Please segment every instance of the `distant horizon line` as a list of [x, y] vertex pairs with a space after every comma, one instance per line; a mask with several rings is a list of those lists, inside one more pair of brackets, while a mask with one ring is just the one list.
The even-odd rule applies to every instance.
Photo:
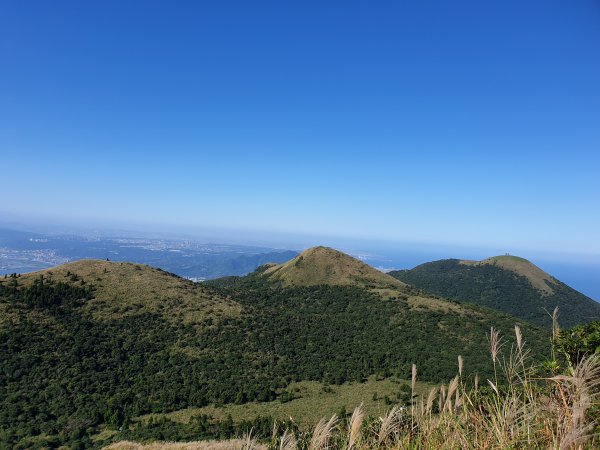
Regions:
[[346, 251], [361, 253], [359, 248], [394, 250], [399, 251], [400, 249], [424, 252], [456, 251], [455, 259], [473, 259], [459, 253], [484, 253], [490, 257], [508, 254], [527, 258], [548, 258], [552, 260], [558, 257], [576, 258], [578, 262], [585, 260], [600, 264], [600, 254], [596, 253], [579, 251], [551, 250], [536, 248], [528, 248], [519, 245], [505, 246], [489, 244], [460, 243], [413, 240], [407, 240], [338, 235], [305, 232], [244, 229], [210, 225], [191, 225], [163, 224], [147, 222], [133, 223], [112, 223], [108, 222], [92, 224], [93, 220], [78, 220], [66, 225], [69, 220], [27, 215], [12, 215], [11, 220], [5, 220], [6, 215], [2, 213], [3, 219], [0, 219], [0, 228], [8, 230], [54, 235], [73, 235], [81, 237], [97, 236], [107, 238], [127, 237], [132, 238], [187, 240], [215, 244], [267, 247], [267, 248], [300, 251], [315, 246], [321, 245], [339, 247]]

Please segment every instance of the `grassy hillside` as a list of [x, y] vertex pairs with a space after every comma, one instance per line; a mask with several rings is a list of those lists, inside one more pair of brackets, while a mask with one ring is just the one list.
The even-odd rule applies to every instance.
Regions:
[[[291, 418], [304, 430], [309, 429], [323, 417], [338, 414], [342, 411], [348, 411], [356, 405], [362, 404], [366, 413], [373, 415], [382, 415], [389, 409], [391, 404], [405, 404], [410, 397], [411, 392], [410, 381], [402, 380], [393, 377], [382, 379], [373, 376], [362, 382], [350, 382], [339, 385], [325, 385], [319, 382], [309, 381], [293, 382], [283, 390], [290, 394], [289, 400], [283, 401], [279, 399], [270, 402], [221, 405], [211, 405], [200, 408], [190, 408], [165, 414], [153, 414], [144, 416], [139, 420], [144, 421], [166, 417], [176, 422], [183, 423], [190, 423], [194, 416], [205, 414], [218, 419], [226, 419], [230, 414], [234, 421], [251, 420], [258, 416], [269, 416], [282, 421]], [[416, 386], [416, 394], [420, 396], [426, 396], [432, 385], [428, 383], [418, 382]]]
[[527, 278], [533, 287], [540, 291], [541, 295], [552, 295], [554, 285], [558, 282], [554, 278], [526, 259], [524, 258], [512, 255], [502, 255], [488, 258], [482, 261], [471, 261], [465, 260], [461, 261], [462, 264], [476, 266], [495, 266], [505, 270], [510, 271], [520, 276]]
[[[415, 290], [341, 253], [317, 248], [300, 261], [269, 272], [268, 266], [247, 277], [222, 280], [211, 285], [195, 284], [147, 266], [99, 261], [82, 261], [39, 273], [2, 279], [0, 285], [0, 355], [0, 447], [54, 446], [63, 443], [85, 446], [100, 445], [90, 439], [100, 428], [114, 431], [127, 426], [132, 418], [151, 413], [166, 413], [218, 404], [231, 405], [290, 400], [287, 388], [291, 383], [310, 382], [331, 385], [360, 383], [370, 377], [409, 379], [412, 363], [416, 363], [422, 381], [448, 381], [456, 371], [456, 358], [461, 353], [465, 362], [465, 376], [488, 376], [493, 372], [487, 354], [486, 334], [492, 326], [509, 335], [516, 319], [488, 309], [447, 301]], [[201, 418], [187, 429], [185, 437], [232, 436], [237, 428], [230, 424]], [[548, 333], [523, 323], [524, 334], [541, 358], [544, 354]], [[167, 424], [153, 424], [152, 433], [141, 435], [168, 438], [171, 427]], [[273, 423], [259, 419], [242, 425], [267, 430]], [[311, 266], [315, 256], [319, 271]]]
[[425, 291], [458, 301], [473, 303], [496, 309], [528, 321], [545, 326], [552, 324], [548, 313], [558, 306], [560, 311], [560, 324], [567, 327], [600, 319], [600, 304], [573, 289], [549, 275], [525, 259], [511, 256], [501, 256], [479, 261], [462, 261], [453, 259], [436, 261], [418, 266], [411, 270], [389, 272], [391, 276]]
[[286, 286], [338, 285], [342, 286], [383, 287], [402, 288], [404, 284], [364, 263], [341, 252], [327, 247], [312, 247], [286, 263], [269, 266], [263, 273], [268, 278], [282, 282]]
[[[211, 290], [177, 276], [149, 266], [137, 264], [96, 260], [81, 260], [38, 272], [20, 275], [16, 280], [19, 286], [24, 287], [30, 286], [42, 277], [49, 283], [62, 282], [74, 286], [84, 286], [93, 288], [93, 298], [82, 306], [81, 312], [89, 313], [92, 318], [100, 321], [118, 319], [134, 316], [141, 312], [155, 314], [174, 324], [198, 324], [209, 318], [216, 320], [220, 318], [233, 317], [240, 315], [240, 305], [230, 299], [220, 297]], [[17, 310], [8, 310], [5, 303], [5, 313], [0, 320], [7, 321], [14, 317]], [[13, 280], [8, 276], [0, 279], [0, 286], [9, 286]]]

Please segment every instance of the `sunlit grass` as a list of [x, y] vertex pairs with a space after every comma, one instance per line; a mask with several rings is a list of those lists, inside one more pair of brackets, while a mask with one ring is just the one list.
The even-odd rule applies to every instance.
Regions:
[[[218, 419], [225, 419], [230, 414], [234, 421], [251, 420], [258, 416], [271, 416], [276, 419], [285, 420], [291, 418], [303, 428], [314, 425], [320, 418], [334, 414], [339, 414], [342, 409], [350, 411], [354, 406], [362, 403], [364, 411], [368, 414], [382, 414], [390, 407], [386, 402], [386, 397], [390, 401], [397, 401], [400, 392], [410, 386], [410, 381], [401, 380], [390, 378], [379, 380], [372, 376], [365, 383], [347, 383], [336, 386], [326, 386], [318, 382], [305, 381], [291, 384], [285, 389], [297, 398], [283, 404], [280, 400], [262, 403], [249, 403], [238, 405], [231, 404], [220, 406], [213, 405], [201, 408], [190, 408], [166, 414], [151, 414], [143, 416], [139, 419], [145, 421], [152, 417], [156, 418], [166, 417], [177, 422], [188, 423], [193, 416], [205, 414]], [[432, 385], [428, 383], [418, 382], [416, 386], [417, 394], [427, 393]]]

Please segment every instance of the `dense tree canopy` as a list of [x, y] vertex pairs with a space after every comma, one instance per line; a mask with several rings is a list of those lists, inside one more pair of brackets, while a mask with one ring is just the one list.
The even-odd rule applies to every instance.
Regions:
[[[238, 403], [273, 400], [291, 381], [314, 380], [332, 384], [360, 380], [375, 373], [409, 378], [411, 363], [417, 363], [421, 380], [446, 381], [456, 373], [456, 356], [462, 354], [468, 372], [489, 373], [486, 336], [491, 325], [510, 333], [515, 322], [511, 317], [475, 308], [476, 315], [469, 317], [450, 311], [411, 309], [403, 297], [384, 299], [368, 290], [347, 286], [318, 286], [285, 288], [256, 276], [225, 280], [213, 288], [216, 294], [235, 298], [243, 307], [242, 316], [223, 318], [220, 322], [208, 317], [200, 324], [173, 323], [156, 314], [142, 310], [119, 317], [95, 319], [81, 306], [94, 296], [92, 284], [74, 274], [66, 283], [40, 279], [28, 285], [20, 285], [17, 276], [0, 282], [0, 309], [9, 313], [9, 321], [0, 324], [0, 446], [13, 447], [26, 444], [33, 437], [52, 442], [92, 446], [90, 437], [101, 423], [116, 429], [143, 413], [165, 412], [212, 403]], [[526, 338], [537, 349], [546, 345], [546, 333], [524, 324]], [[212, 424], [205, 429], [221, 432], [220, 425]]]

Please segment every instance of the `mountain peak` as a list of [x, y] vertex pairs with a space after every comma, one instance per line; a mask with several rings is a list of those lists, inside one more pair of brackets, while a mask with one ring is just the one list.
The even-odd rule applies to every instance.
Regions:
[[526, 277], [535, 288], [539, 290], [545, 295], [551, 295], [555, 292], [552, 286], [557, 282], [553, 277], [525, 258], [511, 255], [501, 255], [488, 258], [481, 261], [461, 261], [461, 263], [469, 265], [492, 265], [512, 272], [518, 275]]
[[403, 283], [355, 258], [332, 248], [320, 246], [307, 249], [294, 258], [285, 263], [273, 266], [264, 271], [263, 274], [271, 279], [282, 281], [284, 285], [297, 285], [304, 286], [325, 284], [334, 285], [348, 285], [380, 287], [404, 287]]
[[324, 246], [317, 246], [306, 249], [297, 256], [301, 256], [305, 259], [316, 258], [345, 258], [356, 259], [349, 255], [333, 248]]

